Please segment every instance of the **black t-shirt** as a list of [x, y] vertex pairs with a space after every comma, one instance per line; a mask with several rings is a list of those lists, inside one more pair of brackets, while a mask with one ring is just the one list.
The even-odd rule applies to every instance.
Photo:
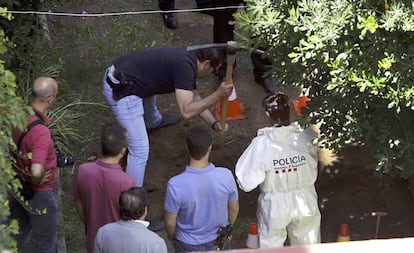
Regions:
[[183, 48], [151, 48], [120, 57], [113, 61], [115, 68], [114, 76], [122, 82], [122, 79], [135, 82], [134, 89], [138, 96], [142, 98], [150, 97], [154, 95], [172, 93], [177, 89], [192, 90], [196, 89], [197, 59], [195, 55]]

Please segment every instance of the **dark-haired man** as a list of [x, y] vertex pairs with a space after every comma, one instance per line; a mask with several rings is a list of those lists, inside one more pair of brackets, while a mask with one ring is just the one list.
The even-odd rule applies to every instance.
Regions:
[[288, 236], [290, 245], [299, 245], [320, 243], [320, 212], [318, 206], [317, 195], [314, 184], [317, 178], [318, 171], [317, 167], [318, 163], [317, 147], [313, 142], [317, 135], [309, 128], [304, 129], [296, 122], [290, 124], [290, 106], [289, 99], [284, 93], [275, 93], [267, 95], [263, 101], [265, 112], [269, 119], [270, 126], [258, 130], [258, 134], [236, 162], [236, 176], [241, 189], [248, 192], [260, 185], [261, 192], [258, 201], [257, 214], [260, 244], [260, 248], [283, 247]]
[[[53, 78], [45, 77], [40, 77], [35, 80], [33, 84], [31, 105], [36, 115], [28, 116], [28, 126], [33, 126], [25, 133], [18, 129], [13, 129], [13, 139], [17, 146], [20, 154], [17, 158], [17, 173], [21, 175], [30, 185], [32, 192], [31, 196], [25, 196], [28, 202], [29, 208], [22, 204], [13, 196], [9, 194], [10, 219], [17, 219], [19, 223], [19, 232], [16, 236], [17, 245], [20, 252], [25, 252], [25, 240], [31, 230], [33, 233], [33, 239], [36, 248], [34, 252], [56, 252], [57, 244], [57, 205], [53, 191], [53, 187], [57, 165], [57, 159], [55, 151], [55, 145], [50, 131], [47, 126], [51, 121], [46, 115], [46, 111], [51, 108], [55, 101], [58, 91], [58, 83]], [[46, 212], [41, 212], [41, 210], [46, 210]], [[36, 125], [36, 121], [40, 123]]]
[[128, 138], [126, 130], [121, 125], [115, 125], [106, 129], [102, 134], [101, 141], [102, 157], [94, 162], [85, 163], [80, 165], [73, 179], [71, 187], [71, 193], [74, 197], [77, 210], [84, 224], [86, 233], [87, 241], [86, 245], [88, 252], [92, 252], [95, 238], [97, 232], [100, 227], [108, 223], [116, 221], [120, 219], [119, 208], [119, 197], [122, 191], [126, 190], [136, 185], [134, 179], [125, 173], [119, 163], [125, 154], [127, 147], [127, 142]]
[[228, 168], [218, 167], [208, 161], [212, 148], [212, 136], [207, 130], [201, 127], [192, 127], [187, 132], [187, 146], [190, 156], [190, 163], [182, 173], [170, 179], [168, 183], [164, 207], [165, 211], [164, 218], [168, 237], [175, 242], [175, 252], [204, 251], [222, 249], [230, 249], [231, 245], [228, 241], [221, 245], [220, 240], [216, 241], [219, 235], [218, 230], [223, 231], [229, 229], [236, 219], [239, 211], [238, 193], [236, 184], [232, 173]]
[[161, 237], [147, 228], [149, 224], [145, 219], [148, 213], [147, 200], [147, 195], [144, 189], [139, 187], [134, 187], [122, 192], [119, 199], [119, 204], [121, 220], [116, 222], [107, 224], [100, 228], [96, 236], [94, 248], [94, 253], [128, 253], [132, 252], [153, 253], [167, 253], [167, 250], [165, 242]]
[[[225, 61], [225, 49], [208, 48], [189, 51], [185, 48], [151, 48], [129, 54], [114, 60], [112, 64], [105, 73], [103, 81], [103, 91], [106, 101], [118, 122], [128, 130], [128, 151], [126, 173], [134, 178], [138, 186], [143, 186], [146, 166], [149, 154], [149, 144], [147, 129], [151, 130], [180, 123], [182, 118], [187, 119], [199, 115], [217, 131], [222, 132], [228, 130], [226, 125], [223, 129], [220, 124], [216, 124], [216, 120], [209, 108], [232, 93], [233, 85], [227, 85], [223, 82], [213, 93], [204, 98], [200, 97], [197, 88], [197, 78], [201, 78], [215, 72]], [[181, 115], [161, 115], [156, 104], [156, 95], [169, 93], [175, 93], [177, 105]]]

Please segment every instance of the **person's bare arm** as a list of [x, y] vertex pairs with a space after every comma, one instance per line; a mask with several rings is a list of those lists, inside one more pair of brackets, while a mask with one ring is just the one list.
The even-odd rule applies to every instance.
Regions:
[[165, 212], [164, 216], [164, 220], [167, 234], [168, 238], [171, 240], [175, 239], [176, 221], [177, 215], [176, 213]]
[[229, 202], [228, 205], [228, 216], [229, 222], [230, 224], [234, 224], [234, 222], [235, 222], [239, 212], [239, 201], [235, 201], [233, 202]]
[[33, 184], [38, 185], [39, 185], [47, 181], [50, 177], [50, 170], [46, 171], [44, 167], [40, 164], [31, 164], [30, 169], [30, 173], [31, 179]]
[[[234, 85], [227, 85], [223, 82], [215, 92], [204, 98], [201, 98], [196, 90], [192, 91], [180, 89], [176, 89], [175, 93], [178, 107], [183, 118], [188, 119], [203, 113], [205, 120], [213, 120], [204, 112], [216, 103], [222, 98], [227, 98], [231, 93]], [[215, 121], [210, 122], [208, 123], [212, 123]]]

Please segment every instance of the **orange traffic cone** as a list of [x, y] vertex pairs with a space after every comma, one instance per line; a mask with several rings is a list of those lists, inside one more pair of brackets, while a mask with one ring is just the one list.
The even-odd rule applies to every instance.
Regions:
[[[232, 93], [228, 98], [227, 112], [226, 116], [226, 120], [240, 120], [245, 118], [245, 117], [241, 112], [243, 106], [244, 105], [238, 102], [236, 91], [234, 86], [233, 89]], [[221, 118], [221, 110], [224, 102], [220, 102], [215, 105], [216, 120], [220, 120]]]
[[246, 241], [246, 247], [249, 248], [259, 248], [259, 241], [257, 225], [256, 223], [250, 223], [249, 228], [249, 232], [248, 237]]
[[337, 239], [337, 242], [345, 242], [350, 241], [350, 237], [348, 229], [348, 225], [346, 224], [341, 224], [339, 232]]
[[301, 111], [303, 107], [309, 109], [307, 102], [311, 100], [306, 96], [300, 96], [299, 99], [295, 100], [292, 100], [292, 104], [297, 116], [300, 117], [302, 117], [303, 116], [302, 111]]

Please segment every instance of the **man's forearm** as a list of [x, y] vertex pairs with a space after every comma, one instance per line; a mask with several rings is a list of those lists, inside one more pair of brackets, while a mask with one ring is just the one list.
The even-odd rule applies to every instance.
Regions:
[[176, 221], [176, 214], [167, 212], [164, 214], [164, 218], [165, 226], [168, 238], [171, 240], [175, 239]]
[[175, 224], [173, 225], [166, 224], [166, 230], [168, 238], [171, 240], [175, 239]]
[[216, 119], [212, 113], [209, 109], [206, 109], [205, 111], [200, 114], [200, 115], [206, 123], [210, 126], [216, 121]]
[[[189, 102], [185, 103], [185, 102], [180, 105], [179, 104], [180, 110], [180, 111], [183, 117], [188, 119], [201, 114], [207, 110], [212, 106], [219, 101], [220, 101], [220, 97], [217, 96], [216, 92], [214, 92], [208, 96], [203, 98], [200, 97], [197, 92], [193, 92], [191, 93], [191, 97], [192, 98], [188, 97], [185, 99]], [[177, 101], [179, 101], [181, 97], [186, 96], [190, 96], [190, 94], [185, 94], [186, 91], [177, 90], [176, 93], [177, 97]]]
[[239, 211], [239, 202], [237, 201], [233, 202], [229, 202], [228, 207], [228, 219], [230, 224], [234, 224], [237, 218]]

